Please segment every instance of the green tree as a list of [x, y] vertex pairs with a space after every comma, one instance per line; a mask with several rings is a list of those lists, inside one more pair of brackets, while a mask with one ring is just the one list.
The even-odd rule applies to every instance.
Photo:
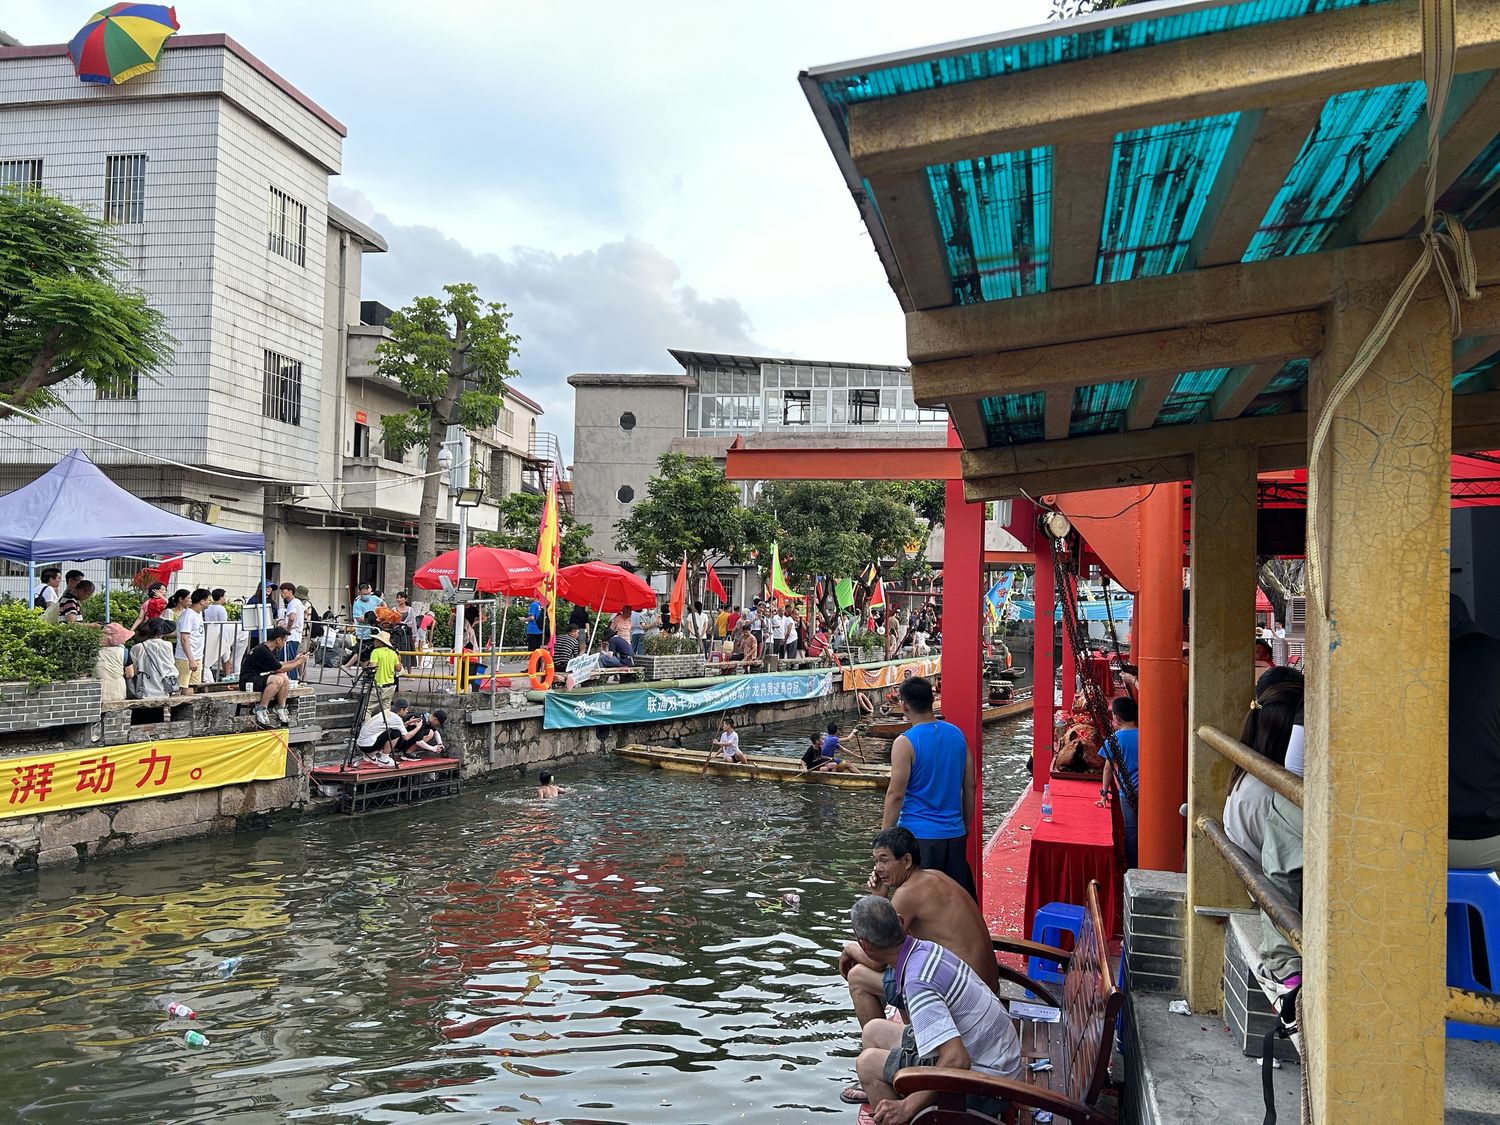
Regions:
[[772, 527], [767, 513], [743, 506], [737, 485], [727, 480], [715, 459], [668, 452], [658, 460], [658, 473], [649, 480], [645, 497], [634, 505], [629, 516], [617, 524], [616, 548], [633, 552], [638, 566], [650, 571], [675, 571], [687, 555], [690, 589], [698, 592], [705, 567], [719, 563], [741, 563], [747, 560], [754, 545], [769, 542]]
[[[530, 552], [535, 550], [545, 496], [530, 492], [514, 492], [498, 503], [502, 529], [496, 532], [480, 532], [475, 537], [475, 542], [488, 546], [518, 549]], [[589, 542], [592, 531], [591, 526], [578, 523], [571, 513], [561, 509], [560, 520], [562, 535], [560, 550], [560, 565], [567, 566], [587, 561], [593, 557]]]
[[767, 484], [759, 505], [775, 517], [770, 536], [758, 545], [768, 553], [772, 538], [780, 544], [783, 567], [792, 583], [804, 585], [815, 575], [837, 578], [857, 576], [870, 562], [885, 558], [903, 559], [908, 545], [925, 541], [925, 534], [904, 486], [865, 482], [784, 481]]
[[0, 187], [0, 419], [11, 415], [13, 406], [37, 411], [60, 403], [51, 387], [78, 376], [100, 391], [122, 391], [172, 359], [174, 342], [165, 330], [163, 314], [149, 305], [145, 295], [119, 280], [126, 265], [102, 221], [41, 191]]
[[[508, 330], [510, 314], [503, 304], [483, 301], [472, 283], [444, 285], [444, 297], [420, 297], [388, 318], [386, 325], [392, 336], [377, 347], [376, 373], [397, 382], [418, 405], [405, 412], [383, 416], [382, 437], [386, 450], [398, 456], [425, 442], [429, 474], [434, 474], [449, 425], [476, 431], [494, 425], [502, 405], [505, 381], [516, 375], [510, 363], [520, 340]], [[440, 477], [424, 476], [418, 523], [417, 557], [424, 562], [434, 557]]]

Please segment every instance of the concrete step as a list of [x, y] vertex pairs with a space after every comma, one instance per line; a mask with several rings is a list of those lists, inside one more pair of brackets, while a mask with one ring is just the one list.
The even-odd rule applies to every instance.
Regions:
[[[1265, 1033], [1274, 1027], [1277, 1017], [1260, 985], [1254, 978], [1253, 970], [1259, 961], [1258, 949], [1262, 931], [1260, 915], [1251, 913], [1234, 913], [1226, 925], [1223, 987], [1224, 999], [1223, 1015], [1225, 1024], [1245, 1054], [1257, 1058], [1261, 1057]], [[1290, 1040], [1279, 1038], [1274, 1041], [1274, 1056], [1288, 1062], [1298, 1057]]]

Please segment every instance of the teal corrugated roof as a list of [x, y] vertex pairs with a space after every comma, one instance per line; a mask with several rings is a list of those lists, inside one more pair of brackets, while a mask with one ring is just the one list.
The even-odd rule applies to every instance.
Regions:
[[916, 62], [900, 63], [819, 78], [819, 88], [847, 141], [847, 109], [850, 104], [874, 101], [918, 91], [948, 86], [1151, 46], [1278, 22], [1320, 12], [1383, 3], [1389, 0], [1244, 0], [1238, 3], [1101, 27], [1090, 27], [1026, 41], [957, 51], [949, 55]]
[[1239, 116], [1229, 114], [1126, 132], [1115, 136], [1095, 280], [1107, 282], [1172, 273], [1182, 265]]
[[[1337, 10], [1386, 4], [1391, 0], [1242, 0], [1158, 10], [1128, 6], [1103, 16], [922, 53], [816, 71], [802, 79], [858, 197], [861, 183], [849, 170], [847, 117], [851, 106]], [[1214, 195], [1237, 169], [1224, 167], [1230, 153], [1245, 152], [1239, 115], [1233, 113], [1121, 132], [1113, 138], [1101, 227], [1083, 236], [1096, 238], [1095, 285], [1168, 274], [1194, 266], [1189, 253], [1209, 232], [1201, 229]], [[1052, 280], [1052, 198], [1062, 190], [1052, 148], [1043, 147], [927, 167], [926, 176], [956, 304], [1001, 300], [1047, 291]], [[1338, 94], [1328, 100], [1242, 255], [1245, 262], [1314, 252], [1349, 234], [1339, 229], [1397, 146], [1423, 124], [1424, 88], [1409, 82]], [[1079, 374], [1092, 380], [1073, 392], [1070, 435], [1102, 433], [1122, 428], [1134, 385], [1103, 370]], [[1474, 226], [1500, 210], [1500, 139], [1498, 135], [1445, 193], [1438, 205]], [[1044, 394], [994, 395], [980, 402], [991, 445], [1044, 440]], [[1153, 424], [1176, 425], [1197, 421], [1230, 371], [1222, 368], [1179, 373]], [[1287, 362], [1241, 415], [1268, 415], [1296, 406], [1308, 379], [1308, 360]], [[1448, 121], [1464, 110], [1496, 72], [1461, 75], [1455, 82]], [[903, 287], [878, 212], [866, 212], [898, 293]], [[1455, 377], [1456, 386], [1489, 385], [1495, 360]], [[869, 183], [861, 184], [873, 208]]]
[[1405, 83], [1336, 95], [1325, 104], [1317, 123], [1242, 258], [1251, 261], [1319, 251], [1394, 147], [1419, 118], [1426, 98], [1422, 83]]
[[990, 445], [1017, 444], [1042, 440], [1044, 436], [1043, 424], [1045, 397], [1042, 393], [990, 396], [980, 400], [980, 409]]
[[1040, 292], [1047, 288], [1047, 248], [1050, 243], [1052, 150], [1041, 148], [927, 168], [928, 181], [945, 246], [957, 303], [971, 303]]

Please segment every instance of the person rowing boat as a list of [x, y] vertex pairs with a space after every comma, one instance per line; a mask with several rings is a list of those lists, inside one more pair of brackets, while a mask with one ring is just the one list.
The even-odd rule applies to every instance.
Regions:
[[757, 766], [744, 755], [739, 746], [739, 738], [732, 719], [726, 714], [721, 720], [720, 734], [706, 756], [704, 762], [703, 775], [707, 777], [709, 765], [713, 760], [716, 751], [720, 756], [720, 760], [727, 763], [747, 765], [754, 774]]

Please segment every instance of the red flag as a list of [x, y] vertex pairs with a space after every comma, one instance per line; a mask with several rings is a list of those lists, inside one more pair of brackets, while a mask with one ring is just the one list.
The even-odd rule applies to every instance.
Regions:
[[681, 623], [686, 607], [687, 581], [687, 561], [685, 555], [681, 566], [674, 582], [669, 601], [668, 616], [670, 621]]
[[706, 581], [707, 591], [715, 595], [723, 605], [730, 601], [719, 577], [714, 569], [708, 568], [706, 574]]
[[884, 607], [886, 603], [885, 593], [882, 580], [877, 576], [875, 580], [868, 599], [867, 605], [871, 608]]

